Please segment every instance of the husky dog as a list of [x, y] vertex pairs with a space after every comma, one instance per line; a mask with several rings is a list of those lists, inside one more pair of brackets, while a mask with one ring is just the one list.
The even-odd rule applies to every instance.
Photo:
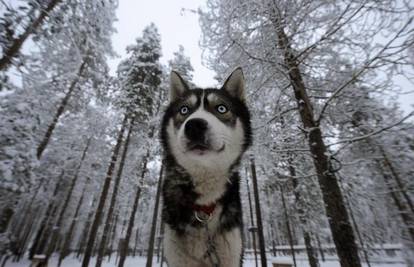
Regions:
[[239, 191], [239, 176], [236, 169], [243, 154], [251, 143], [250, 114], [245, 104], [243, 71], [238, 67], [227, 79], [221, 89], [190, 89], [188, 85], [177, 72], [171, 72], [170, 103], [163, 118], [161, 137], [164, 150], [164, 164], [166, 173], [163, 185], [163, 219], [165, 224], [164, 249], [168, 267], [236, 267], [242, 264], [242, 215]]

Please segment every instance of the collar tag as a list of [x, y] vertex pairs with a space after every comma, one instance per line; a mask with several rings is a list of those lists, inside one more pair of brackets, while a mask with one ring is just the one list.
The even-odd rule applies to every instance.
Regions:
[[197, 220], [202, 223], [205, 223], [211, 220], [213, 212], [214, 212], [216, 205], [214, 202], [213, 204], [206, 206], [208, 205], [199, 205], [193, 204], [192, 208], [194, 212], [194, 215]]

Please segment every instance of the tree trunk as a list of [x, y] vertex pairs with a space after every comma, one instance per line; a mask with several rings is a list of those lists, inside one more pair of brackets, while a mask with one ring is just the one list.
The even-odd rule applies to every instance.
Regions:
[[275, 242], [276, 237], [274, 231], [274, 227], [272, 221], [270, 224], [270, 233], [272, 241], [272, 253], [275, 258], [277, 256], [276, 245], [276, 240]]
[[[161, 215], [161, 219], [159, 231], [159, 237], [157, 247], [158, 247], [157, 254], [157, 263], [158, 263], [163, 260], [162, 258], [161, 251], [163, 246], [162, 242], [164, 234], [164, 222], [162, 217]], [[161, 260], [160, 258], [161, 256]]]
[[91, 204], [90, 207], [86, 222], [85, 223], [83, 230], [81, 234], [81, 238], [78, 245], [78, 249], [76, 257], [79, 258], [81, 253], [83, 254], [84, 253], [84, 249], [86, 244], [90, 226], [91, 225], [92, 217], [94, 214], [94, 209], [93, 209], [97, 200], [97, 196], [95, 195]]
[[26, 224], [22, 234], [19, 240], [19, 243], [15, 254], [14, 261], [20, 261], [21, 258], [26, 250], [27, 245], [33, 231], [33, 228], [35, 224], [36, 218], [33, 214], [37, 214], [38, 209], [33, 210], [35, 211], [30, 211], [31, 215], [27, 218], [29, 218], [29, 222]]
[[13, 232], [13, 236], [17, 236], [17, 241], [15, 258], [18, 258], [24, 250], [22, 250], [22, 247], [25, 247], [28, 235], [31, 233], [32, 229], [30, 227], [28, 230], [28, 226], [33, 224], [35, 220], [33, 215], [32, 208], [33, 203], [35, 203], [35, 200], [38, 194], [39, 193], [45, 179], [42, 179], [39, 183], [37, 187], [26, 208], [22, 209], [23, 215], [23, 216], [16, 221], [17, 226], [15, 226], [12, 232]]
[[88, 267], [94, 246], [95, 241], [99, 226], [101, 222], [101, 217], [102, 217], [105, 204], [109, 189], [116, 163], [118, 159], [118, 156], [126, 126], [128, 119], [125, 114], [122, 124], [121, 128], [118, 134], [117, 140], [111, 158], [104, 183], [99, 201], [96, 211], [94, 219], [92, 223], [85, 252], [84, 258], [82, 262], [82, 267]]
[[396, 207], [403, 223], [404, 224], [412, 242], [414, 242], [414, 218], [411, 217], [408, 208], [397, 193], [391, 184], [392, 177], [382, 168], [382, 163], [378, 160], [376, 161], [378, 168], [378, 169], [381, 173], [384, 179], [385, 184], [388, 188], [388, 191], [390, 195], [393, 200]]
[[325, 262], [325, 257], [322, 245], [320, 241], [320, 239], [318, 235], [316, 235], [317, 244], [318, 244], [319, 251], [321, 258], [322, 262]]
[[[133, 208], [130, 216], [126, 233], [125, 238], [120, 251], [120, 257], [118, 265], [118, 267], [123, 267], [125, 262], [126, 257], [128, 252], [130, 238], [134, 224], [135, 215], [136, 213], [140, 197], [141, 192], [141, 188], [139, 184], [138, 184], [133, 205]], [[141, 183], [144, 179], [147, 167], [147, 163], [149, 155], [149, 150], [147, 150], [147, 153], [143, 160], [143, 166], [139, 183]], [[83, 266], [86, 267], [88, 266]]]
[[[298, 212], [299, 219], [302, 225], [302, 230], [307, 254], [310, 267], [319, 267], [319, 264], [316, 253], [312, 245], [311, 238], [309, 232], [305, 229], [308, 224], [308, 223], [304, 210], [300, 208], [297, 208], [297, 214]], [[289, 171], [291, 178], [291, 182], [293, 186], [293, 189], [296, 203], [300, 203], [302, 200], [301, 196], [298, 190], [298, 182], [296, 176], [296, 171], [293, 165], [292, 164], [292, 158], [289, 158], [288, 163], [289, 167]]]
[[153, 254], [154, 250], [154, 245], [157, 222], [157, 221], [159, 206], [161, 194], [161, 190], [163, 178], [163, 165], [161, 165], [160, 174], [157, 188], [155, 204], [154, 205], [154, 209], [151, 228], [148, 249], [146, 265], [146, 267], [152, 267]]
[[297, 267], [295, 249], [294, 251], [293, 237], [288, 215], [286, 203], [285, 199], [284, 194], [283, 186], [280, 186], [280, 191], [282, 203], [283, 211], [284, 209], [285, 224], [286, 226], [288, 239], [292, 257], [293, 263], [294, 263], [294, 267]]
[[411, 215], [414, 216], [414, 206], [412, 201], [410, 197], [407, 192], [406, 187], [394, 167], [387, 154], [381, 145], [378, 145], [380, 152], [383, 157], [384, 166], [388, 167], [397, 186], [399, 191], [403, 196], [407, 205], [411, 211]]
[[251, 166], [252, 178], [253, 186], [253, 190], [255, 202], [256, 219], [257, 223], [258, 234], [260, 251], [261, 261], [261, 266], [263, 267], [267, 267], [266, 250], [265, 241], [264, 239], [263, 228], [261, 212], [259, 194], [258, 186], [257, 181], [256, 168], [255, 163], [253, 158], [250, 159]]
[[356, 222], [351, 204], [350, 200], [351, 196], [350, 197], [349, 191], [345, 190], [343, 186], [342, 180], [340, 175], [338, 174], [339, 181], [342, 191], [343, 193], [344, 191], [344, 197], [347, 207], [349, 211], [350, 217], [353, 224], [354, 229], [359, 241], [363, 254], [365, 258], [366, 264], [367, 262], [368, 267], [371, 267], [368, 254], [366, 249], [364, 243], [362, 236], [359, 230], [359, 228]]
[[81, 196], [79, 200], [73, 216], [72, 219], [68, 232], [67, 232], [61, 249], [57, 266], [60, 267], [63, 260], [66, 256], [70, 254], [70, 245], [77, 220], [78, 220], [78, 216], [84, 197], [85, 192], [88, 184], [88, 182], [86, 182], [83, 189]]
[[44, 255], [48, 246], [48, 242], [53, 230], [53, 223], [55, 219], [57, 214], [58, 208], [60, 206], [61, 202], [58, 198], [55, 202], [50, 215], [47, 219], [44, 229], [42, 232], [38, 245], [36, 248], [35, 253], [38, 254]]
[[322, 193], [328, 219], [341, 267], [361, 267], [359, 256], [354, 234], [338, 183], [338, 181], [332, 169], [330, 160], [328, 157], [327, 149], [323, 140], [320, 125], [315, 121], [312, 108], [301, 73], [300, 72], [298, 63], [291, 47], [283, 26], [276, 14], [278, 13], [274, 10], [273, 22], [278, 38], [278, 45], [284, 52], [284, 60], [293, 89], [304, 130], [307, 134], [308, 138], [308, 143], [312, 156], [314, 165], [318, 176], [318, 180]]
[[6, 207], [2, 212], [0, 220], [0, 234], [4, 233], [7, 231], [9, 224], [10, 221], [13, 216], [14, 212], [14, 211], [12, 208], [8, 207]]
[[139, 234], [140, 232], [138, 227], [137, 227], [135, 235], [135, 243], [133, 253], [134, 258], [136, 256], [136, 252], [138, 245], [138, 240]]
[[255, 228], [254, 223], [252, 202], [250, 193], [250, 189], [249, 182], [247, 174], [247, 168], [246, 170], [246, 182], [248, 198], [249, 208], [250, 220], [250, 224], [249, 231], [251, 232], [252, 236], [253, 250], [255, 262], [255, 267], [258, 267], [258, 261], [256, 249], [256, 239]]
[[0, 60], [0, 71], [5, 71], [8, 67], [12, 60], [19, 52], [24, 43], [27, 39], [44, 21], [48, 15], [62, 0], [51, 0], [45, 8], [41, 10], [39, 15], [28, 25], [22, 34], [18, 38], [14, 39], [12, 44], [8, 47], [7, 47], [3, 53], [3, 57]]
[[[115, 263], [116, 261], [117, 263], [120, 256], [121, 254], [121, 257], [124, 252], [123, 250], [125, 246], [123, 245], [125, 240], [124, 238], [120, 238], [119, 241], [117, 255]], [[130, 220], [124, 219], [128, 217], [128, 211], [126, 208], [125, 212], [125, 216], [122, 217], [124, 218], [122, 221], [122, 227], [120, 236], [123, 236], [124, 234], [125, 229], [127, 226], [127, 222]], [[130, 207], [130, 200], [129, 198], [127, 207]], [[126, 254], [124, 255], [127, 255], [127, 251], [125, 251]]]
[[55, 222], [48, 246], [46, 250], [46, 261], [48, 261], [48, 259], [53, 252], [56, 246], [60, 233], [60, 228], [64, 218], [66, 218], [64, 216], [70, 201], [72, 197], [73, 191], [79, 176], [79, 173], [81, 169], [87, 153], [90, 144], [91, 138], [89, 138], [83, 151], [81, 157], [78, 167], [76, 169], [75, 174], [72, 180], [67, 194], [62, 206], [56, 222]]
[[107, 246], [107, 242], [108, 236], [110, 232], [111, 220], [113, 216], [114, 209], [118, 191], [119, 187], [128, 150], [130, 138], [132, 132], [132, 128], [134, 123], [134, 119], [131, 119], [126, 139], [125, 140], [123, 151], [121, 157], [120, 163], [118, 169], [117, 175], [114, 182], [113, 190], [108, 210], [101, 241], [99, 246], [97, 259], [95, 267], [101, 267], [102, 263], [106, 250]]
[[50, 139], [57, 124], [61, 115], [62, 115], [77, 84], [79, 80], [79, 78], [82, 74], [85, 68], [86, 64], [86, 60], [85, 58], [80, 66], [76, 76], [71, 83], [67, 92], [65, 96], [62, 100], [53, 119], [46, 132], [45, 135], [39, 145], [37, 149], [37, 158], [40, 159], [44, 151], [49, 143]]
[[32, 259], [35, 254], [37, 253], [38, 247], [40, 244], [42, 236], [47, 227], [48, 222], [53, 213], [54, 205], [55, 207], [56, 197], [57, 195], [60, 190], [60, 188], [62, 185], [62, 179], [64, 175], [64, 171], [62, 171], [59, 177], [57, 182], [53, 193], [46, 209], [45, 215], [41, 221], [32, 245], [29, 251], [29, 259]]
[[117, 227], [119, 216], [119, 212], [117, 212], [117, 213], [113, 219], [112, 220], [111, 226], [112, 228], [111, 235], [108, 241], [109, 246], [108, 250], [109, 248], [108, 262], [109, 262], [112, 255], [112, 252], [115, 240], [116, 239]]

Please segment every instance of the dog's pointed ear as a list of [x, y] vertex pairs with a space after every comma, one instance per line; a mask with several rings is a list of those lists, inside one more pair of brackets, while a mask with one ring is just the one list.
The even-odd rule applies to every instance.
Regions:
[[244, 102], [245, 100], [245, 85], [243, 72], [241, 67], [238, 67], [233, 71], [224, 83], [223, 87], [220, 89], [222, 89], [228, 92], [231, 96], [239, 99]]
[[171, 71], [170, 78], [170, 102], [173, 102], [184, 95], [189, 89], [190, 91], [189, 87], [182, 77], [181, 77], [179, 73], [175, 71]]

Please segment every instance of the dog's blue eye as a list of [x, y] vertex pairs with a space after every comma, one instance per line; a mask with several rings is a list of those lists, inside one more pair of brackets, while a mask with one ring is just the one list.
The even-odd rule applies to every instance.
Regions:
[[225, 105], [221, 104], [222, 105], [218, 105], [216, 108], [218, 112], [222, 114], [226, 113], [228, 109], [227, 108]]
[[180, 113], [181, 115], [185, 115], [189, 112], [189, 108], [186, 106], [182, 106], [180, 109]]

